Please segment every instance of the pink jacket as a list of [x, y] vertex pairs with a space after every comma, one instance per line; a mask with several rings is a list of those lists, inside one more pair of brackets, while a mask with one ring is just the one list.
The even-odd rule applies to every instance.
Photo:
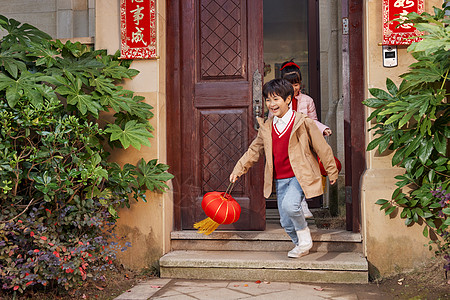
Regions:
[[300, 93], [297, 97], [294, 97], [298, 100], [297, 105], [297, 111], [306, 114], [310, 119], [314, 120], [320, 131], [323, 133], [325, 129], [329, 128], [329, 127], [318, 121], [315, 105], [313, 100], [310, 96], [303, 94]]

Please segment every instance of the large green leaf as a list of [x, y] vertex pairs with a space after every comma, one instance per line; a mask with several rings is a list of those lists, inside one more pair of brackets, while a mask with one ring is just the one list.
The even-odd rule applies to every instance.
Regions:
[[385, 135], [376, 138], [369, 143], [366, 150], [369, 151], [373, 150], [374, 149], [379, 146], [380, 143], [385, 142], [383, 143], [388, 143], [390, 141], [390, 137]]
[[0, 26], [5, 29], [9, 33], [3, 39], [5, 43], [12, 44], [16, 44], [17, 42], [25, 44], [29, 41], [38, 42], [42, 42], [42, 40], [50, 40], [51, 36], [31, 25], [26, 23], [21, 24], [21, 23], [13, 19], [9, 19], [4, 16], [0, 15]]
[[0, 66], [3, 65], [5, 69], [13, 78], [17, 78], [19, 70], [22, 72], [26, 71], [26, 63], [21, 60], [22, 56], [22, 55], [10, 49], [8, 49], [0, 52]]
[[390, 116], [386, 122], [385, 121], [385, 125], [387, 125], [393, 123], [398, 120], [402, 118], [404, 116], [401, 114], [395, 114], [391, 116]]
[[379, 99], [384, 100], [392, 100], [392, 96], [388, 94], [388, 93], [381, 89], [377, 88], [370, 88], [369, 91], [373, 96]]
[[113, 83], [112, 79], [106, 78], [106, 77], [102, 75], [97, 77], [89, 79], [90, 86], [95, 87], [96, 91], [103, 95], [108, 94], [113, 94], [116, 89], [116, 87]]
[[376, 98], [371, 98], [364, 100], [362, 103], [368, 107], [377, 108], [381, 106], [385, 105], [389, 102], [385, 102], [387, 101]]
[[436, 132], [434, 136], [434, 145], [436, 149], [440, 154], [445, 155], [446, 155], [447, 143], [446, 137], [442, 135], [438, 132]]
[[386, 81], [386, 85], [387, 89], [392, 96], [396, 96], [398, 92], [398, 89], [394, 82], [389, 78], [387, 78]]
[[38, 82], [40, 81], [40, 74], [33, 74], [27, 71], [22, 73], [17, 80], [15, 80], [1, 73], [0, 74], [0, 91], [6, 89], [6, 98], [9, 106], [13, 108], [18, 102], [23, 96], [34, 105], [37, 106], [41, 105], [43, 102], [43, 96], [37, 88], [41, 86]]
[[144, 102], [143, 103], [144, 97], [140, 96], [134, 96], [133, 98], [134, 102], [130, 105], [130, 114], [138, 117], [142, 119], [147, 120], [153, 117], [153, 114], [151, 110], [154, 107]]
[[39, 43], [31, 43], [28, 51], [27, 56], [32, 57], [37, 57], [36, 63], [36, 67], [37, 66], [45, 65], [47, 67], [52, 67], [57, 61], [55, 57], [61, 53], [56, 49], [52, 47], [50, 42], [41, 42]]
[[433, 141], [429, 140], [422, 140], [421, 143], [421, 145], [418, 151], [418, 155], [421, 162], [424, 163], [427, 161], [430, 156], [432, 151], [433, 151]]
[[119, 140], [124, 148], [127, 149], [131, 145], [140, 151], [141, 145], [150, 146], [149, 138], [154, 136], [149, 132], [144, 124], [137, 123], [137, 121], [133, 120], [126, 123], [124, 129], [115, 124], [109, 124], [105, 131], [111, 134], [110, 141]]
[[110, 94], [108, 94], [101, 96], [100, 100], [102, 105], [110, 107], [115, 111], [117, 112], [124, 111], [131, 112], [131, 107], [135, 106], [135, 101], [130, 97], [124, 96], [122, 91], [120, 90], [116, 90], [118, 91], [115, 91]]
[[71, 94], [67, 96], [67, 102], [68, 104], [76, 106], [80, 112], [84, 115], [89, 111], [96, 117], [98, 117], [99, 110], [103, 110], [103, 107], [97, 101], [93, 100], [92, 96], [91, 95], [83, 94]]
[[127, 68], [122, 65], [117, 61], [113, 61], [109, 63], [105, 62], [106, 66], [102, 71], [106, 76], [110, 76], [110, 77], [118, 79], [126, 78], [130, 78], [130, 79], [140, 73], [139, 72], [139, 71]]
[[137, 173], [138, 179], [139, 184], [145, 186], [150, 190], [158, 190], [163, 191], [169, 187], [163, 182], [165, 182], [175, 177], [166, 171], [168, 170], [169, 166], [164, 164], [157, 164], [156, 160], [152, 160], [147, 163], [142, 159], [138, 163], [139, 172]]

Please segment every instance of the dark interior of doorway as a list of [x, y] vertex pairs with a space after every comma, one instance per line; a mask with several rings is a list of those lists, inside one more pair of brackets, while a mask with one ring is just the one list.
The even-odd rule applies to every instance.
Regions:
[[[263, 4], [264, 42], [264, 81], [266, 82], [274, 78], [279, 78], [280, 74], [279, 69], [283, 61], [293, 60], [300, 66], [302, 74], [302, 92], [311, 96], [314, 100], [317, 112], [320, 112], [320, 98], [319, 49], [318, 1], [312, 0], [305, 1], [289, 0], [280, 1], [274, 0], [264, 0]], [[323, 204], [323, 197], [319, 196], [312, 199], [308, 199], [308, 204], [310, 208], [322, 208]], [[266, 209], [277, 209], [276, 196], [275, 189], [272, 194], [266, 201]], [[318, 115], [320, 121], [320, 113]]]

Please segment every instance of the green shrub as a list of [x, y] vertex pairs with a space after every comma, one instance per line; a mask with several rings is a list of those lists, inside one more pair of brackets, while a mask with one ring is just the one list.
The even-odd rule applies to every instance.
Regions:
[[405, 174], [396, 177], [397, 187], [390, 200], [380, 199], [376, 202], [387, 215], [392, 214], [401, 209], [400, 217], [405, 219], [405, 225], [421, 222], [425, 223], [423, 235], [431, 238], [430, 251], [432, 243], [437, 243], [437, 254], [442, 254], [447, 259], [446, 270], [450, 270], [449, 241], [450, 209], [449, 205], [450, 197], [450, 162], [448, 152], [448, 139], [450, 135], [450, 116], [448, 100], [450, 61], [450, 19], [445, 15], [450, 9], [444, 5], [442, 9], [434, 8], [435, 15], [410, 13], [405, 22], [413, 22], [417, 29], [426, 33], [422, 41], [409, 45], [408, 50], [418, 62], [411, 64], [408, 72], [400, 76], [403, 80], [399, 88], [388, 78], [386, 82], [387, 91], [373, 88], [369, 92], [375, 97], [363, 101], [365, 105], [374, 109], [367, 121], [374, 121], [375, 125], [369, 130], [374, 130], [376, 138], [368, 144], [367, 151], [377, 148], [380, 153], [388, 149], [393, 151], [392, 165], [404, 168]]
[[[34, 285], [62, 286], [68, 289], [91, 277], [101, 276], [101, 270], [112, 267], [117, 251], [123, 251], [132, 245], [113, 235], [113, 227], [117, 218], [117, 208], [129, 205], [130, 198], [146, 200], [145, 195], [146, 190], [164, 191], [167, 187], [164, 182], [174, 177], [167, 172], [168, 166], [153, 160], [148, 163], [141, 159], [137, 165], [126, 164], [122, 169], [117, 163], [108, 162], [109, 148], [133, 146], [138, 149], [143, 145], [149, 146], [152, 128], [148, 121], [152, 117], [151, 106], [143, 102], [144, 98], [117, 85], [125, 78], [130, 79], [139, 73], [129, 68], [131, 61], [118, 60], [118, 54], [109, 56], [105, 50], [93, 50], [79, 43], [52, 41], [48, 35], [30, 25], [0, 16], [0, 27], [9, 32], [0, 42], [0, 200], [2, 213], [0, 217], [0, 281], [2, 288], [21, 292]], [[102, 111], [114, 112], [114, 120], [98, 122]]]

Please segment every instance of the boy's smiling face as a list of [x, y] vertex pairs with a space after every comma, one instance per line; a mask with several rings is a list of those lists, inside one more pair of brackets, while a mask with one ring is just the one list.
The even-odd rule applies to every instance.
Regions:
[[289, 109], [289, 104], [291, 100], [291, 96], [288, 96], [286, 100], [285, 101], [282, 97], [275, 94], [271, 94], [265, 99], [266, 105], [269, 111], [271, 111], [273, 115], [282, 118], [286, 113]]

